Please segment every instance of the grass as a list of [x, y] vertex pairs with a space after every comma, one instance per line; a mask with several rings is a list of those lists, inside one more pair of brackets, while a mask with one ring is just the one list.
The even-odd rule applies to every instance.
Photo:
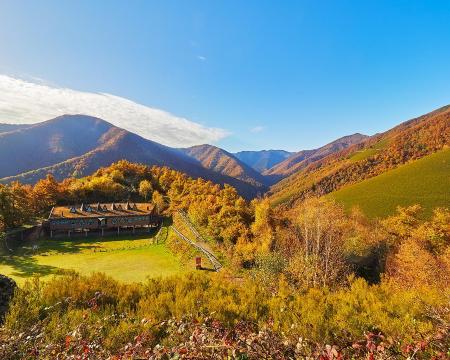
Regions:
[[129, 236], [100, 238], [54, 239], [43, 239], [32, 245], [38, 245], [38, 250], [33, 250], [32, 246], [17, 248], [12, 255], [0, 254], [0, 273], [11, 277], [21, 284], [28, 278], [35, 276], [46, 278], [73, 270], [83, 274], [88, 274], [92, 272], [102, 272], [118, 280], [126, 282], [139, 282], [151, 277], [167, 276], [187, 271], [180, 263], [178, 259], [168, 250], [164, 244], [153, 244], [153, 239], [150, 234], [143, 237], [127, 235]]
[[407, 206], [419, 203], [424, 209], [424, 216], [429, 218], [434, 207], [450, 207], [450, 149], [448, 148], [436, 153], [404, 165], [380, 175], [353, 185], [347, 186], [326, 196], [341, 203], [348, 209], [358, 205], [364, 213], [371, 218], [380, 217], [385, 217], [394, 213], [397, 206]]
[[388, 144], [388, 139], [383, 139], [378, 142], [372, 146], [363, 150], [357, 152], [348, 159], [352, 162], [356, 162], [359, 161], [364, 160], [372, 156], [377, 154], [381, 150], [385, 149]]
[[355, 162], [366, 159], [376, 154], [380, 151], [380, 149], [374, 148], [368, 148], [357, 152], [349, 158], [350, 161]]

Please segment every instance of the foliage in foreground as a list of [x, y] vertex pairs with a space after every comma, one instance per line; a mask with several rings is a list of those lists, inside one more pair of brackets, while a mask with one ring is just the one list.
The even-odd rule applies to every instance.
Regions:
[[69, 357], [73, 355], [82, 358], [128, 358], [135, 356], [169, 358], [176, 354], [181, 356], [203, 358], [230, 356], [238, 358], [260, 358], [262, 354], [272, 354], [274, 358], [300, 357], [309, 355], [326, 359], [352, 356], [363, 357], [370, 354], [376, 358], [416, 355], [412, 358], [445, 358], [449, 343], [449, 294], [443, 295], [442, 290], [429, 287], [412, 290], [401, 289], [387, 281], [377, 285], [369, 285], [362, 279], [350, 279], [347, 286], [335, 291], [324, 288], [300, 292], [292, 290], [282, 276], [273, 292], [253, 281], [230, 279], [223, 275], [199, 273], [164, 279], [149, 280], [144, 284], [122, 284], [100, 274], [85, 277], [75, 274], [63, 276], [44, 284], [36, 280], [28, 283], [17, 292], [0, 335], [0, 357], [8, 359]]

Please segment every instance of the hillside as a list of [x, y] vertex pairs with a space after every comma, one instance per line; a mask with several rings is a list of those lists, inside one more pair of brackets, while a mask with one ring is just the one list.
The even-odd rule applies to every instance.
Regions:
[[81, 156], [73, 158], [57, 164], [17, 175], [0, 179], [0, 182], [5, 183], [18, 180], [23, 183], [34, 183], [45, 176], [50, 173], [58, 180], [70, 177], [81, 177], [86, 176], [94, 172], [101, 167], [107, 167], [113, 163], [123, 159], [134, 162], [149, 165], [165, 166], [182, 172], [194, 178], [200, 177], [218, 184], [228, 184], [236, 188], [241, 195], [247, 198], [251, 198], [255, 196], [259, 190], [252, 185], [238, 179], [219, 174], [204, 168], [197, 162], [179, 151], [142, 138], [139, 136], [128, 132], [124, 130], [120, 130], [109, 142]]
[[368, 138], [368, 136], [357, 133], [343, 137], [338, 139], [319, 148], [311, 150], [303, 150], [293, 154], [285, 160], [264, 172], [265, 175], [269, 175], [273, 177], [280, 178], [286, 177], [299, 171], [311, 163], [332, 154], [349, 147], [350, 146], [361, 142]]
[[9, 132], [24, 128], [28, 127], [31, 125], [23, 124], [12, 124], [0, 123], [0, 133]]
[[215, 146], [205, 144], [191, 147], [190, 148], [182, 149], [186, 154], [200, 162], [204, 168], [206, 168], [218, 173], [238, 179], [258, 187], [263, 187], [267, 184], [266, 180], [262, 175], [230, 153]]
[[271, 200], [275, 203], [300, 200], [309, 195], [326, 195], [347, 185], [354, 184], [381, 174], [413, 160], [417, 160], [440, 150], [450, 143], [450, 107], [446, 106], [427, 114], [405, 122], [383, 133], [375, 135], [360, 143], [311, 163], [304, 168], [273, 186], [270, 191]]
[[64, 116], [38, 124], [26, 129], [0, 134], [0, 149], [9, 149], [0, 152], [0, 170], [1, 182], [8, 182], [18, 180], [24, 183], [33, 183], [51, 173], [56, 179], [61, 180], [68, 177], [81, 177], [92, 173], [101, 167], [108, 166], [114, 162], [123, 159], [148, 165], [166, 166], [185, 173], [195, 178], [201, 177], [219, 184], [229, 184], [233, 186], [244, 196], [249, 198], [255, 196], [259, 190], [255, 186], [239, 179], [233, 178], [203, 167], [201, 163], [178, 149], [174, 149], [143, 138], [137, 135], [116, 127], [103, 120], [87, 116]]
[[423, 207], [425, 215], [429, 217], [434, 207], [450, 207], [450, 147], [436, 153], [424, 157], [372, 178], [353, 185], [349, 185], [326, 196], [341, 203], [348, 209], [357, 206], [369, 217], [385, 217], [394, 213], [397, 206], [406, 206], [419, 204]]
[[261, 173], [273, 167], [279, 163], [286, 159], [294, 153], [282, 150], [262, 150], [260, 151], [243, 151], [235, 153], [234, 152], [234, 156], [255, 170]]
[[0, 178], [12, 176], [28, 171], [52, 165], [86, 153], [109, 141], [117, 130], [112, 124], [97, 118], [79, 115], [59, 117], [21, 129], [10, 132], [0, 134]]

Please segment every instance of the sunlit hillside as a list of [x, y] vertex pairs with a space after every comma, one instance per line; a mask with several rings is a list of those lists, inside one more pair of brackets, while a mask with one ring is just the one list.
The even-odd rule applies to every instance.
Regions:
[[415, 160], [422, 158], [442, 149], [450, 144], [450, 106], [445, 106], [422, 116], [407, 121], [383, 133], [372, 136], [367, 140], [336, 153], [314, 162], [271, 187], [270, 194], [272, 200], [275, 204], [283, 202], [301, 200], [309, 196], [322, 196], [350, 185], [372, 178]]
[[450, 147], [441, 151], [412, 162], [365, 181], [345, 187], [327, 196], [336, 200], [348, 209], [357, 206], [369, 217], [383, 217], [393, 214], [397, 206], [406, 206], [420, 204], [424, 209], [424, 214], [429, 217], [435, 207], [450, 207]]

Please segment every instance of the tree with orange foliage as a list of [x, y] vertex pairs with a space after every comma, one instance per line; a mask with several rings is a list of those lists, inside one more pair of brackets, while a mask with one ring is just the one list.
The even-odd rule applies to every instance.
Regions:
[[30, 206], [31, 200], [30, 195], [31, 187], [23, 185], [17, 182], [14, 182], [9, 185], [4, 185], [0, 184], [0, 222], [4, 230], [22, 225], [28, 221], [33, 216], [32, 207]]
[[158, 191], [154, 191], [152, 195], [152, 202], [155, 204], [157, 212], [160, 214], [165, 210], [166, 206], [166, 204], [164, 198]]
[[397, 214], [388, 218], [381, 223], [388, 228], [392, 240], [391, 253], [387, 263], [387, 274], [398, 284], [405, 287], [412, 287], [431, 286], [446, 287], [450, 286], [450, 209], [435, 208], [431, 221], [419, 222], [420, 207], [416, 205], [408, 208], [399, 208]]
[[393, 260], [388, 269], [388, 274], [398, 283], [406, 287], [416, 287], [440, 283], [440, 268], [437, 259], [430, 254], [430, 252], [423, 248], [419, 242], [413, 239], [408, 239], [401, 244]]
[[41, 213], [46, 210], [55, 205], [61, 198], [60, 184], [57, 182], [51, 174], [48, 174], [46, 178], [39, 180], [33, 188], [32, 192], [33, 206], [34, 210], [38, 213]]

